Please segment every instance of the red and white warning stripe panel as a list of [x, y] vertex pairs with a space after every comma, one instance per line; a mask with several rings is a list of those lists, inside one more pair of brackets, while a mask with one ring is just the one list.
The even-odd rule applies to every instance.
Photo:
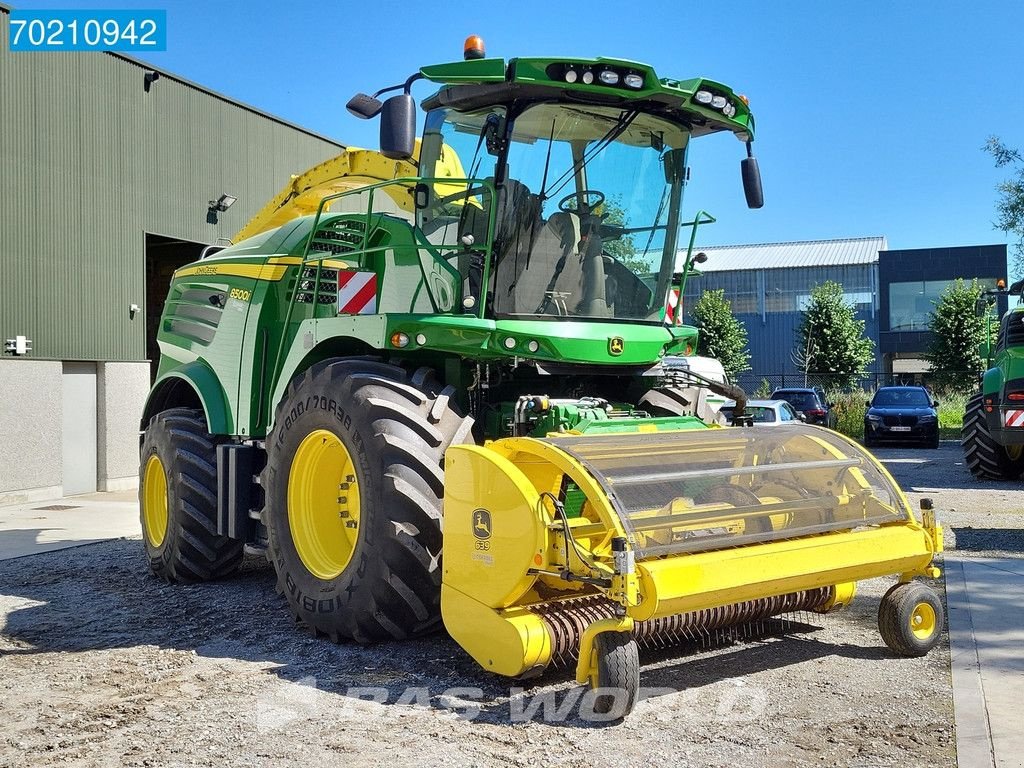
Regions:
[[1009, 427], [1024, 427], [1024, 410], [1006, 410], [1004, 413], [1004, 426]]
[[665, 325], [682, 325], [682, 311], [679, 291], [676, 288], [669, 291], [667, 299], [665, 311]]
[[338, 271], [338, 314], [375, 314], [377, 307], [377, 273], [370, 271]]

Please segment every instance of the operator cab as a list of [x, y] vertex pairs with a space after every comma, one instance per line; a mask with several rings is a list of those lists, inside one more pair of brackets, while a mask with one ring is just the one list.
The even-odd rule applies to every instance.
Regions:
[[[420, 153], [420, 173], [436, 180], [425, 186], [427, 198], [418, 211], [418, 228], [435, 244], [461, 243], [482, 248], [487, 241], [490, 216], [494, 214], [493, 259], [489, 273], [489, 314], [496, 317], [556, 317], [659, 322], [675, 259], [675, 239], [667, 236], [672, 198], [678, 199], [688, 133], [680, 126], [656, 116], [618, 107], [555, 103], [537, 103], [516, 107], [493, 107], [472, 111], [439, 108], [428, 113]], [[458, 267], [468, 285], [482, 283], [483, 253], [474, 258], [460, 257]], [[485, 186], [437, 180], [457, 173], [464, 179], [485, 179], [497, 189], [494, 210]]]

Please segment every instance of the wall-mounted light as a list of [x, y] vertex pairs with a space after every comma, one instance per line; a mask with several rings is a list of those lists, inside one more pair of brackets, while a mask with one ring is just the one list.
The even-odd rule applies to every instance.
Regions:
[[227, 194], [223, 194], [215, 201], [209, 201], [209, 209], [213, 211], [225, 212], [237, 201], [237, 197]]
[[159, 72], [153, 71], [146, 71], [144, 74], [144, 91], [148, 93], [150, 90], [152, 83], [156, 81], [160, 78]]
[[218, 212], [225, 212], [237, 201], [236, 197], [225, 193], [220, 195], [219, 199], [209, 201], [208, 210], [206, 220], [209, 224], [218, 224]]

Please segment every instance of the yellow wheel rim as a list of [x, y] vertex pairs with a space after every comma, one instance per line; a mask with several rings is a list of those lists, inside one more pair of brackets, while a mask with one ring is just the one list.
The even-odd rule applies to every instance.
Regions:
[[910, 619], [910, 629], [916, 638], [921, 640], [925, 640], [931, 637], [935, 630], [937, 617], [933, 606], [927, 603], [919, 603], [915, 608]]
[[146, 462], [143, 481], [142, 503], [143, 509], [144, 534], [149, 544], [153, 547], [159, 547], [166, 537], [168, 521], [167, 480], [163, 464], [157, 454], [152, 454]]
[[1020, 445], [1010, 445], [1005, 448], [1008, 458], [1013, 461], [1019, 460], [1024, 452], [1024, 446]]
[[295, 454], [289, 475], [287, 497], [289, 528], [298, 556], [308, 571], [319, 579], [330, 580], [340, 575], [350, 562], [358, 537], [360, 516], [359, 489], [353, 460], [350, 453], [335, 434], [327, 430], [315, 430], [303, 439]]

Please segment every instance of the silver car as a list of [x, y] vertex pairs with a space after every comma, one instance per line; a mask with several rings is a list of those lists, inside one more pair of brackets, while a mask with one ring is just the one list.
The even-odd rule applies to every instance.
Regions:
[[[745, 409], [745, 414], [752, 417], [755, 426], [777, 426], [789, 423], [799, 423], [804, 421], [803, 415], [798, 412], [785, 400], [748, 400]], [[727, 400], [722, 406], [719, 412], [725, 419], [726, 423], [731, 425], [733, 413], [736, 404], [734, 400]]]

